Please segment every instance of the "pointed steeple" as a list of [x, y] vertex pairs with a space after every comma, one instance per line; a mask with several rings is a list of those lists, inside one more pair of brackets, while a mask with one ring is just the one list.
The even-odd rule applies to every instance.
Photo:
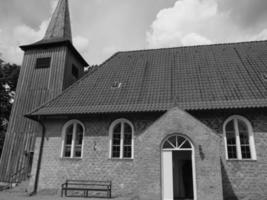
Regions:
[[72, 41], [71, 27], [70, 20], [70, 16], [69, 11], [68, 0], [59, 0], [58, 4], [53, 14], [49, 25], [47, 29], [44, 37], [43, 40], [52, 40], [56, 39], [69, 40], [71, 43]]

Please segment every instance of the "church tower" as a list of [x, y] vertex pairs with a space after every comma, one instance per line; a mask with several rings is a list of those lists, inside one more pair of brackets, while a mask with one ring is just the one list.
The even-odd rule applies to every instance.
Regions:
[[24, 52], [24, 56], [17, 85], [15, 100], [12, 109], [0, 163], [0, 181], [8, 181], [10, 177], [15, 174], [27, 174], [31, 169], [35, 140], [36, 135], [40, 134], [41, 128], [38, 123], [24, 117], [23, 116], [39, 106], [55, 97], [78, 79], [84, 74], [84, 67], [89, 66], [72, 44], [72, 39], [69, 9], [68, 4], [68, 0], [59, 0], [58, 4], [53, 14], [49, 25], [43, 39], [35, 43], [29, 45], [25, 45], [20, 47]]

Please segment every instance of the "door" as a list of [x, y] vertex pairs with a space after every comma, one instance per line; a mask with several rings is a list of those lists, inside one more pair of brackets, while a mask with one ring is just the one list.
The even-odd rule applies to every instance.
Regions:
[[162, 151], [162, 200], [195, 200], [194, 194], [195, 182], [195, 177], [193, 167], [194, 169], [193, 156], [193, 147], [190, 141], [184, 137], [178, 135], [173, 135], [169, 137], [163, 142]]
[[173, 177], [172, 160], [172, 151], [166, 151], [162, 152], [162, 157], [163, 167], [162, 165], [163, 174], [162, 172], [163, 176], [162, 178], [163, 184], [163, 199], [166, 200], [173, 200]]

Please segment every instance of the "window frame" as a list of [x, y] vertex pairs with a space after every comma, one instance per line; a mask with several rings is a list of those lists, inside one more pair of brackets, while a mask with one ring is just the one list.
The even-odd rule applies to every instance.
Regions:
[[[245, 160], [243, 161], [257, 160], [255, 144], [254, 134], [252, 126], [248, 119], [245, 118], [245, 117], [238, 115], [232, 115], [226, 119], [223, 125], [223, 135], [224, 139], [225, 151], [226, 160], [232, 161], [233, 160]], [[240, 139], [240, 132], [238, 126], [238, 120], [242, 121], [247, 126], [249, 141], [249, 146], [251, 157], [252, 158], [242, 158], [241, 144]], [[235, 137], [236, 143], [236, 150], [237, 158], [229, 158], [228, 153], [228, 147], [226, 133], [226, 125], [233, 120], [234, 130]]]
[[72, 64], [71, 71], [73, 77], [77, 80], [78, 80], [80, 76], [79, 73], [80, 75], [79, 68], [74, 64]]
[[[128, 120], [123, 118], [119, 118], [121, 119], [116, 119], [116, 120], [112, 122], [109, 128], [109, 157], [110, 159], [119, 160], [130, 160], [134, 159], [134, 140], [135, 132], [133, 124]], [[124, 150], [123, 152], [124, 142], [124, 124], [126, 123], [130, 126], [132, 130], [131, 149], [131, 157], [125, 157], [123, 156]], [[120, 135], [120, 156], [118, 157], [114, 157], [112, 156], [113, 150], [112, 152], [113, 142], [113, 131], [116, 125], [120, 123], [122, 123], [122, 125]]]
[[[84, 124], [80, 121], [75, 119], [71, 120], [69, 120], [69, 121], [65, 123], [62, 129], [62, 142], [61, 140], [62, 145], [61, 149], [61, 153], [60, 157], [66, 159], [81, 159], [83, 158], [84, 140], [85, 132], [85, 128]], [[81, 155], [80, 157], [76, 157], [74, 156], [75, 150], [75, 143], [77, 132], [77, 124], [81, 125], [83, 130], [82, 134], [83, 136], [81, 147]], [[67, 128], [72, 124], [73, 124], [72, 140], [71, 147], [71, 153], [70, 157], [68, 157], [64, 156], [65, 150], [65, 144], [66, 132]]]
[[[51, 65], [51, 63], [52, 57], [50, 56], [45, 56], [47, 57], [42, 57], [36, 58], [35, 65], [35, 67], [33, 68], [38, 69], [49, 69]], [[47, 61], [47, 63], [47, 65], [40, 65], [39, 61], [40, 62], [44, 62], [43, 60]], [[50, 60], [48, 61], [46, 60]]]

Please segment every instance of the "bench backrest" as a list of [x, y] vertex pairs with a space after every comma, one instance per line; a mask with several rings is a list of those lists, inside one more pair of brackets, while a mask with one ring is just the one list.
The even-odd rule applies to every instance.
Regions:
[[106, 181], [90, 180], [71, 180], [67, 179], [66, 182], [67, 184], [74, 185], [104, 185], [111, 186], [112, 182], [110, 181]]

